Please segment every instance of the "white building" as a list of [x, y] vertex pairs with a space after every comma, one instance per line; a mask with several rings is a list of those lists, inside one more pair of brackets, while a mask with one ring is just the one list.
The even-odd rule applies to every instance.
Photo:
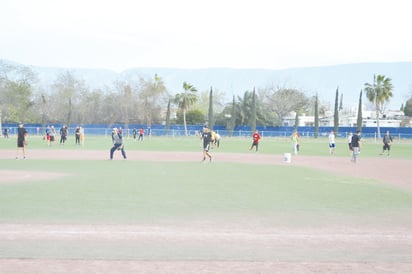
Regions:
[[[379, 119], [379, 123], [380, 127], [400, 127], [404, 113], [398, 110], [396, 111], [388, 111], [380, 115]], [[357, 127], [357, 113], [339, 113], [339, 126], [350, 127]], [[376, 127], [376, 111], [362, 111], [362, 127]], [[319, 126], [324, 127], [334, 127], [334, 115], [331, 111], [327, 111], [324, 116], [319, 116]], [[303, 115], [299, 117], [298, 126], [314, 126], [314, 116], [309, 116]], [[282, 118], [282, 126], [294, 126], [296, 113], [292, 111], [289, 115]]]

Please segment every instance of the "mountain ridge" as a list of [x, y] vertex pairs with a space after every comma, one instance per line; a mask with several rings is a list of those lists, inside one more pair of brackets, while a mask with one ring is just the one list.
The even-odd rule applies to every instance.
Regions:
[[[115, 80], [136, 80], [140, 77], [147, 79], [152, 78], [156, 74], [162, 78], [169, 93], [175, 94], [183, 91], [182, 85], [184, 81], [191, 83], [200, 91], [213, 89], [225, 94], [224, 102], [232, 102], [232, 96], [242, 96], [245, 91], [249, 91], [272, 87], [295, 88], [304, 91], [309, 97], [318, 94], [322, 103], [328, 103], [333, 107], [336, 89], [339, 88], [339, 93], [343, 95], [343, 105], [347, 107], [357, 106], [360, 90], [364, 88], [364, 83], [373, 83], [373, 74], [382, 74], [392, 79], [393, 87], [393, 96], [387, 107], [393, 110], [398, 109], [412, 95], [412, 62], [404, 62], [378, 63], [359, 63], [324, 66], [303, 67], [280, 69], [264, 69], [254, 68], [250, 69], [228, 68], [203, 68], [195, 69], [173, 68], [139, 67], [131, 68], [118, 72], [109, 69], [91, 68], [69, 68], [28, 66], [39, 75], [40, 85], [50, 85], [56, 80], [58, 75], [65, 71], [71, 71], [78, 78], [84, 80], [87, 86], [92, 89], [111, 89]], [[368, 102], [364, 97], [363, 103]]]

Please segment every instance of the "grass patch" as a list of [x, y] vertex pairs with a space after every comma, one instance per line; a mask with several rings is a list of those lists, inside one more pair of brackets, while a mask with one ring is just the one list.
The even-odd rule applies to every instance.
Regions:
[[219, 218], [231, 218], [242, 215], [251, 216], [258, 219], [280, 214], [297, 213], [311, 216], [354, 215], [358, 216], [404, 209], [412, 210], [412, 193], [388, 187], [370, 180], [331, 175], [327, 173], [302, 167], [267, 165], [255, 165], [235, 163], [223, 163], [203, 164], [187, 162], [91, 161], [41, 160], [19, 161], [18, 166], [14, 160], [1, 160], [1, 167], [19, 172], [38, 171], [48, 171], [59, 172], [67, 175], [56, 180], [37, 180], [33, 177], [30, 181], [0, 184], [0, 222], [103, 223], [127, 223], [131, 224], [183, 219], [187, 221], [213, 216]]

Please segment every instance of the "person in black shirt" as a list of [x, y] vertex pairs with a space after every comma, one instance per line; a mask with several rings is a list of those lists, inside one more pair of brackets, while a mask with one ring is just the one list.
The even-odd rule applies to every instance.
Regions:
[[352, 157], [351, 161], [356, 163], [357, 157], [360, 152], [361, 144], [361, 140], [360, 133], [359, 129], [352, 137], [351, 145], [353, 150]]
[[27, 139], [27, 130], [24, 128], [22, 123], [20, 123], [18, 127], [17, 134], [17, 146], [16, 159], [19, 159], [19, 151], [21, 150], [23, 155], [23, 159], [26, 159], [25, 150], [26, 143]]
[[393, 141], [392, 137], [389, 132], [388, 130], [383, 138], [383, 144], [382, 153], [381, 151], [380, 155], [383, 155], [386, 149], [388, 151], [387, 155], [389, 158], [391, 145]]
[[212, 157], [210, 153], [209, 154], [211, 139], [212, 141], [212, 135], [208, 127], [204, 127], [202, 132], [201, 139], [203, 139], [203, 158], [202, 162], [204, 162], [206, 160], [206, 156], [208, 157], [210, 162], [212, 161]]

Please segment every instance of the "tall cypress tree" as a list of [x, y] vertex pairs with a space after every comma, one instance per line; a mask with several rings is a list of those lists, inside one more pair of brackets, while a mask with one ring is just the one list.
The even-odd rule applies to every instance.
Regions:
[[214, 121], [213, 104], [213, 94], [212, 87], [210, 88], [209, 99], [209, 103], [208, 118], [209, 128], [212, 129], [213, 129], [214, 125]]
[[171, 101], [169, 98], [167, 106], [166, 118], [165, 127], [166, 135], [168, 134], [170, 126], [170, 118], [171, 108], [170, 110], [171, 106]]
[[319, 130], [319, 118], [318, 101], [318, 94], [316, 94], [315, 101], [314, 112], [315, 110], [314, 117], [314, 138], [318, 138]]
[[252, 99], [251, 114], [250, 123], [250, 127], [253, 133], [255, 131], [256, 127], [256, 122], [257, 118], [256, 111], [256, 98], [255, 87], [253, 90]]
[[230, 136], [233, 136], [233, 134], [236, 124], [236, 105], [235, 96], [233, 96], [232, 109], [231, 111], [230, 124], [229, 128], [230, 132]]
[[361, 88], [359, 99], [358, 111], [357, 120], [357, 130], [361, 131], [362, 125], [362, 95], [363, 91]]
[[297, 131], [298, 130], [299, 120], [299, 112], [300, 111], [296, 110], [295, 120], [294, 131]]
[[336, 136], [337, 136], [339, 125], [339, 107], [338, 103], [339, 99], [339, 95], [338, 86], [336, 90], [335, 101], [334, 119], [334, 131]]

